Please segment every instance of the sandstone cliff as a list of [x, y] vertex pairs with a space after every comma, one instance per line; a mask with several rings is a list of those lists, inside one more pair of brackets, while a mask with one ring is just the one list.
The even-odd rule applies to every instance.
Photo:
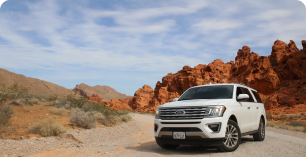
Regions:
[[[291, 107], [298, 105], [305, 104], [306, 100], [306, 41], [302, 41], [303, 50], [298, 50], [295, 43], [291, 41], [287, 44], [277, 39], [272, 47], [272, 51], [270, 56], [261, 56], [251, 51], [250, 47], [244, 46], [238, 50], [235, 60], [227, 63], [225, 63], [219, 59], [217, 59], [207, 65], [201, 63], [193, 68], [184, 65], [183, 69], [174, 74], [169, 73], [164, 77], [162, 78], [162, 82], [158, 81], [154, 90], [150, 87], [146, 85], [135, 92], [135, 94], [133, 98], [113, 100], [104, 104], [106, 106], [111, 106], [114, 108], [125, 108], [141, 111], [154, 111], [160, 105], [166, 102], [172, 101], [172, 99], [180, 96], [189, 87], [211, 83], [235, 83], [239, 82], [247, 85], [257, 90], [264, 102], [266, 110], [283, 107]], [[304, 112], [306, 104], [301, 111]]]

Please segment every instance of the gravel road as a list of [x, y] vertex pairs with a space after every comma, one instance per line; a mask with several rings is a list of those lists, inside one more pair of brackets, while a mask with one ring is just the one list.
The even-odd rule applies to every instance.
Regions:
[[136, 114], [132, 114], [134, 121], [113, 127], [97, 128], [89, 130], [74, 130], [59, 137], [37, 138], [22, 140], [0, 140], [0, 157], [13, 156], [28, 156], [39, 157], [43, 156], [52, 157], [69, 157], [110, 156], [165, 156], [224, 156], [229, 157], [233, 156], [237, 157], [242, 156], [297, 156], [306, 156], [306, 134], [301, 132], [297, 132], [267, 127], [266, 130], [266, 139], [262, 142], [256, 142], [252, 140], [251, 136], [247, 136], [243, 137], [242, 142], [238, 149], [234, 152], [225, 153], [221, 153], [216, 150], [217, 149], [198, 146], [181, 146], [174, 150], [162, 150], [155, 142], [153, 132], [153, 123], [154, 117], [150, 115]]

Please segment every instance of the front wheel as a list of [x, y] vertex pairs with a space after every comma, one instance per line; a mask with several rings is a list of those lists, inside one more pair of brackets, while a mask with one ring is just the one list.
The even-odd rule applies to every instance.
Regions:
[[240, 143], [241, 139], [241, 133], [239, 127], [235, 121], [231, 120], [229, 120], [227, 125], [226, 128], [225, 138], [222, 146], [218, 147], [218, 150], [224, 152], [229, 152], [233, 151], [237, 149]]
[[264, 119], [261, 119], [259, 125], [259, 127], [257, 133], [253, 134], [253, 137], [255, 141], [263, 141], [265, 138], [265, 126], [263, 120]]

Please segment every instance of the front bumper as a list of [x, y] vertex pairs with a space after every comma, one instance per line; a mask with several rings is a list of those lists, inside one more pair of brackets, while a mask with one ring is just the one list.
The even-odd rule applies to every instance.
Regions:
[[177, 139], [173, 139], [172, 136], [164, 136], [160, 137], [155, 137], [156, 142], [159, 144], [179, 145], [194, 145], [211, 146], [222, 146], [224, 139], [225, 138], [220, 138], [206, 139], [200, 138], [196, 136], [186, 136], [186, 139], [182, 140]]
[[[222, 145], [222, 141], [224, 140], [227, 122], [227, 120], [223, 117], [219, 117], [215, 118], [207, 118], [191, 120], [167, 120], [155, 119], [154, 124], [154, 133], [156, 141], [163, 144], [173, 144], [202, 145], [217, 146]], [[173, 132], [185, 132], [186, 139], [173, 139]], [[212, 130], [209, 126], [209, 124], [219, 124], [220, 128], [217, 130]]]

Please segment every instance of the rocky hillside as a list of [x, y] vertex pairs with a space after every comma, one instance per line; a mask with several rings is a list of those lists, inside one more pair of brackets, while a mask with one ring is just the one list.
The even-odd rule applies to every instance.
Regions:
[[235, 62], [233, 61], [226, 63], [219, 59], [217, 59], [207, 65], [201, 63], [193, 68], [184, 65], [183, 69], [174, 74], [169, 73], [169, 74], [162, 78], [162, 82], [158, 81], [154, 90], [150, 87], [146, 85], [136, 91], [133, 98], [114, 100], [104, 103], [105, 106], [111, 106], [114, 108], [122, 108], [124, 107], [140, 111], [154, 111], [158, 105], [171, 101], [172, 99], [180, 96], [189, 87], [211, 83], [235, 83], [239, 82], [245, 84], [258, 90], [267, 110], [272, 110], [276, 108], [285, 108], [297, 106], [303, 106], [300, 110], [301, 113], [306, 111], [305, 103], [306, 101], [306, 40], [302, 41], [303, 50], [297, 49], [296, 44], [292, 41], [288, 44], [287, 44], [277, 39], [272, 47], [272, 51], [270, 56], [260, 56], [256, 53], [252, 52], [249, 46], [244, 46], [238, 50]]
[[61, 96], [65, 96], [73, 93], [72, 91], [63, 87], [52, 83], [37, 79], [24, 76], [25, 75], [16, 74], [0, 68], [0, 85], [4, 85], [7, 87], [8, 87], [16, 83], [17, 84], [26, 88], [27, 88], [29, 93], [38, 96], [47, 96], [56, 94]]
[[122, 94], [118, 92], [112, 88], [108, 86], [103, 86], [97, 85], [92, 87], [92, 86], [87, 85], [83, 83], [82, 84], [76, 85], [76, 87], [72, 90], [76, 93], [82, 96], [84, 96], [88, 97], [94, 95], [92, 94], [96, 94], [100, 96], [104, 99], [106, 100], [110, 100], [115, 98], [116, 99], [122, 99], [130, 97], [128, 95]]

